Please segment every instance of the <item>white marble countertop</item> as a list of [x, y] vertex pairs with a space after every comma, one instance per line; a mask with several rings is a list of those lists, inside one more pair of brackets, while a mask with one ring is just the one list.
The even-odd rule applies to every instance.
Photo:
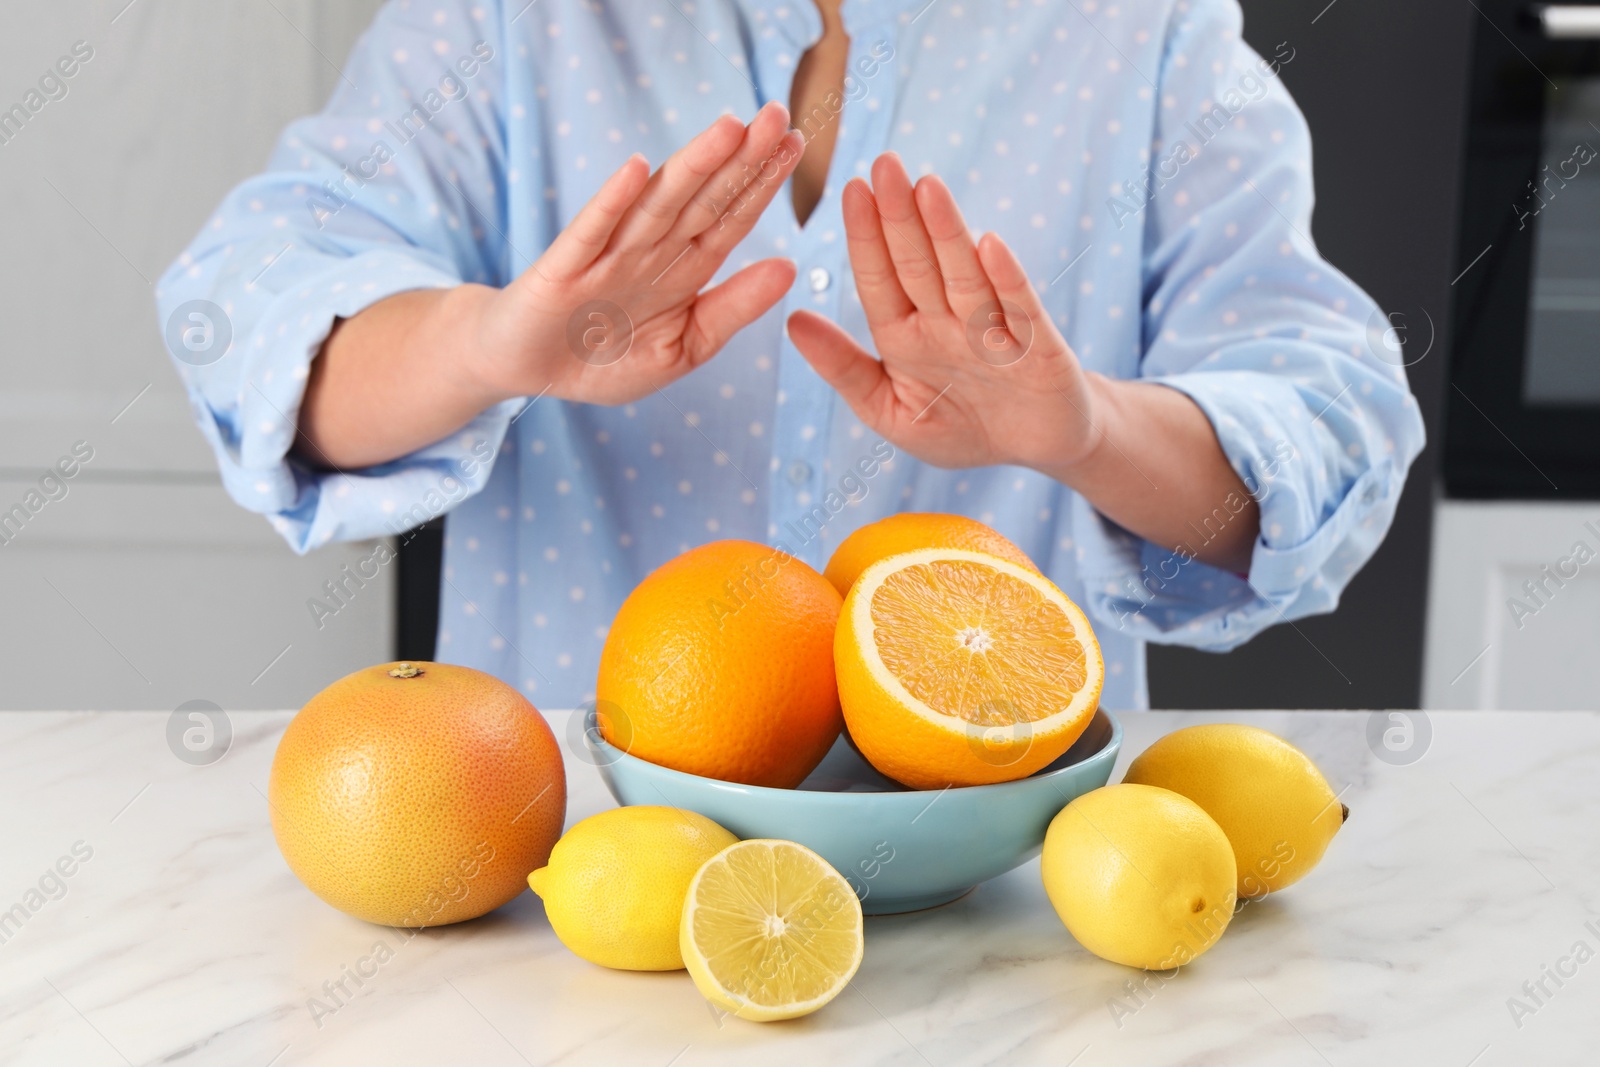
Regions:
[[[233, 713], [231, 750], [211, 766], [189, 766], [168, 751], [166, 715], [142, 713], [0, 713], [0, 910], [0, 1038], [0, 1063], [81, 1067], [166, 1063], [291, 1067], [295, 1065], [532, 1064], [681, 1067], [716, 1064], [1071, 1065], [1498, 1065], [1595, 1063], [1600, 1051], [1600, 715], [1585, 713], [1433, 713], [1426, 755], [1407, 766], [1379, 761], [1367, 745], [1367, 713], [1124, 714], [1127, 739], [1114, 777], [1155, 738], [1191, 721], [1248, 721], [1288, 736], [1320, 764], [1353, 813], [1316, 872], [1278, 897], [1243, 908], [1218, 946], [1173, 980], [1133, 999], [1126, 984], [1142, 974], [1093, 958], [1071, 939], [1046, 902], [1035, 861], [940, 910], [868, 919], [865, 963], [840, 999], [810, 1018], [770, 1026], [714, 1017], [685, 974], [618, 973], [585, 964], [558, 944], [531, 892], [482, 920], [406, 936], [343, 916], [309, 894], [285, 867], [271, 835], [263, 792], [273, 750], [288, 713]], [[569, 823], [612, 804], [595, 771], [569, 750]], [[323, 991], [357, 966], [373, 974], [340, 1005]], [[569, 714], [548, 716], [565, 739]]]

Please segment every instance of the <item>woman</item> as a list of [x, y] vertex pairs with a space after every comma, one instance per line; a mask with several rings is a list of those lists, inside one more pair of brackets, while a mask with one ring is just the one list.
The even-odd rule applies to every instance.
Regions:
[[1321, 260], [1307, 235], [1312, 200], [1307, 129], [1275, 75], [1294, 53], [1285, 43], [1268, 62], [1242, 44], [1234, 0], [1134, 0], [1107, 6], [907, 0], [705, 0], [692, 4], [405, 0], [387, 5], [357, 48], [326, 111], [288, 129], [268, 170], [235, 190], [161, 284], [164, 316], [197, 299], [222, 305], [233, 347], [214, 363], [179, 362], [231, 493], [305, 551], [331, 540], [399, 533], [449, 509], [439, 655], [510, 679], [547, 706], [573, 705], [591, 692], [605, 627], [621, 600], [647, 572], [695, 543], [731, 536], [776, 544], [818, 567], [853, 528], [899, 510], [962, 512], [997, 526], [1093, 615], [1107, 663], [1106, 704], [1144, 707], [1143, 641], [1228, 649], [1277, 621], [1325, 611], [1382, 538], [1424, 434], [1403, 374], [1367, 338], [1382, 314], [1358, 287]]

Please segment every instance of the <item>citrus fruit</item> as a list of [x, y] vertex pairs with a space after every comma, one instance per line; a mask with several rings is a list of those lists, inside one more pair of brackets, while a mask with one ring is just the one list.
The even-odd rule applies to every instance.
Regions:
[[1151, 786], [1122, 784], [1094, 790], [1070, 802], [1050, 823], [1043, 846], [1041, 869], [1046, 894], [1072, 936], [1089, 951], [1112, 962], [1152, 970], [1164, 970], [1191, 962], [1214, 944], [1230, 922], [1235, 904], [1233, 856], [1224, 832], [1197, 804], [1175, 793]]
[[288, 866], [314, 893], [339, 910], [371, 922], [400, 927], [435, 926], [477, 917], [509, 901], [521, 891], [528, 871], [543, 865], [562, 828], [567, 786], [559, 747], [544, 718], [522, 695], [494, 677], [465, 667], [426, 662], [382, 664], [347, 675], [313, 697], [290, 722], [277, 748], [269, 777], [268, 796], [273, 832]]
[[733, 834], [701, 814], [666, 806], [627, 806], [606, 811], [578, 822], [557, 842], [546, 865], [528, 875], [528, 884], [544, 901], [546, 914], [559, 940], [579, 957], [602, 966], [631, 970], [675, 970], [685, 966], [678, 943], [681, 914], [689, 883], [705, 861], [738, 840]]
[[1240, 724], [1203, 724], [1180, 729], [1158, 740], [1131, 763], [1123, 781], [1167, 788], [1193, 800], [1221, 826], [1232, 846], [1237, 864], [1237, 894], [1246, 900], [1277, 891], [1303, 878], [1319, 861], [1349, 814], [1314, 763], [1302, 751], [1268, 731]]
[[834, 649], [841, 701], [850, 736], [860, 751], [882, 774], [917, 789], [992, 783], [1026, 777], [1058, 758], [1082, 734], [1096, 710], [1103, 679], [1103, 659], [1087, 620], [1079, 608], [1041, 574], [989, 554], [958, 549], [926, 549], [892, 556], [869, 567], [852, 587], [841, 614]]
[[681, 954], [698, 989], [713, 1004], [738, 1017], [756, 1021], [788, 1019], [814, 1012], [835, 997], [853, 977], [864, 955], [863, 920], [860, 902], [844, 878], [816, 853], [794, 842], [757, 838], [735, 844], [708, 860], [692, 878], [683, 907], [680, 931]]
[[961, 515], [940, 513], [899, 513], [861, 527], [845, 538], [835, 550], [823, 573], [843, 597], [866, 567], [889, 556], [925, 548], [955, 548], [986, 552], [1036, 572], [1036, 566], [1019, 547], [987, 525]]
[[787, 788], [797, 786], [825, 755], [842, 728], [832, 655], [833, 636], [842, 600], [820, 573], [787, 553], [752, 542], [726, 540], [696, 548], [663, 565], [640, 582], [619, 608], [602, 649], [596, 693], [601, 733], [607, 741], [647, 761], [692, 774], [752, 785]]

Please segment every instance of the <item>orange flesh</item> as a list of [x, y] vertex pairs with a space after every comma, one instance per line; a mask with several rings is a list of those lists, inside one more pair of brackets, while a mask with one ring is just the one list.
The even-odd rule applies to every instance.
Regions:
[[1063, 710], [1087, 681], [1085, 649], [1066, 614], [1027, 583], [974, 560], [943, 560], [906, 567], [889, 575], [872, 595], [871, 611], [876, 647], [885, 667], [917, 699], [935, 712], [985, 726], [1037, 721]]

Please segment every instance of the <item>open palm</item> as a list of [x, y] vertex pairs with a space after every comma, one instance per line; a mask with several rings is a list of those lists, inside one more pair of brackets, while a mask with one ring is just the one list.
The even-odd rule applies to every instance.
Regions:
[[936, 177], [924, 177], [914, 188], [898, 156], [886, 153], [874, 164], [872, 185], [858, 178], [845, 187], [842, 204], [853, 274], [879, 358], [874, 358], [840, 327], [811, 312], [796, 312], [789, 320], [790, 335], [799, 350], [870, 428], [924, 461], [948, 468], [1027, 462], [1042, 448], [1050, 448], [1057, 462], [1068, 463], [1093, 447], [1094, 386], [1049, 316], [1013, 252], [993, 233], [975, 243], [948, 188]]
[[481, 380], [503, 396], [542, 395], [589, 403], [618, 404], [638, 399], [705, 363], [738, 331], [772, 307], [793, 284], [795, 266], [783, 258], [754, 263], [708, 291], [701, 291], [748, 232], [797, 163], [805, 143], [799, 132], [787, 131], [787, 111], [771, 103], [747, 126], [725, 115], [670, 158], [653, 177], [642, 156], [631, 157], [602, 187], [528, 271], [495, 296], [482, 321], [476, 345]]

